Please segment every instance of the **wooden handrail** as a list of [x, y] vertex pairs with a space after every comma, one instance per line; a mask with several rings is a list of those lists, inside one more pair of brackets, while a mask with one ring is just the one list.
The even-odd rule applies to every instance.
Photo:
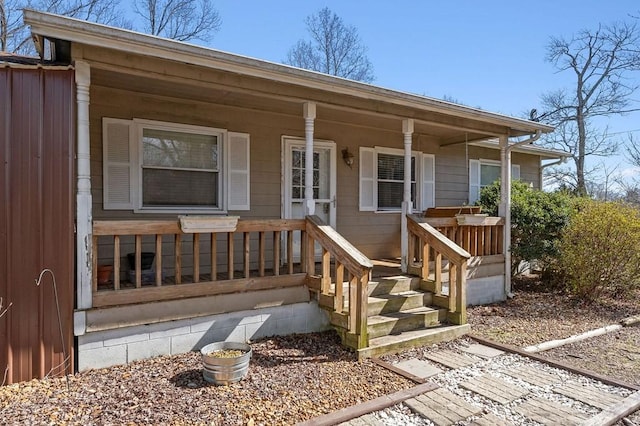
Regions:
[[[98, 236], [123, 235], [144, 235], [167, 234], [183, 234], [178, 220], [94, 220], [93, 225], [93, 235]], [[305, 219], [240, 219], [234, 232], [263, 232], [305, 230]]]
[[365, 271], [373, 268], [372, 262], [340, 234], [330, 226], [325, 224], [319, 217], [314, 215], [306, 217], [307, 223], [307, 233], [323, 247], [327, 249], [330, 253], [340, 260], [343, 265], [348, 269], [346, 270], [354, 275], [360, 275]]
[[[198, 295], [215, 294], [222, 288], [227, 288], [218, 284], [220, 280], [242, 284], [237, 288], [245, 288], [247, 292], [254, 285], [254, 281], [264, 281], [267, 286], [278, 286], [281, 281], [283, 286], [304, 278], [304, 275], [295, 271], [293, 254], [294, 239], [301, 244], [306, 239], [306, 219], [239, 219], [235, 230], [213, 230], [204, 232], [184, 233], [178, 220], [97, 220], [93, 222], [93, 257], [92, 259], [94, 306], [106, 306], [118, 303], [136, 303], [155, 297], [155, 300], [177, 298], [184, 284], [198, 284]], [[135, 267], [129, 272], [128, 278], [121, 283], [122, 274], [128, 273], [121, 263], [123, 245], [129, 248], [135, 260]], [[146, 250], [155, 251], [155, 266], [152, 274], [145, 272], [143, 283], [142, 267], [142, 252]], [[98, 285], [97, 269], [99, 263], [113, 266], [112, 278]], [[284, 274], [289, 276], [303, 276], [292, 280], [287, 278], [278, 281], [271, 278]], [[218, 264], [226, 264], [226, 272], [219, 275]], [[287, 251], [284, 258], [281, 257], [281, 244], [286, 244]], [[163, 270], [164, 265], [172, 276], [166, 277]], [[226, 242], [226, 251], [217, 248]], [[281, 266], [286, 263], [286, 271], [281, 271]], [[104, 244], [104, 250], [99, 250], [99, 245]], [[267, 272], [267, 264], [273, 268]], [[163, 255], [173, 259], [163, 259]], [[270, 240], [272, 247], [267, 247]], [[252, 271], [253, 266], [256, 270], [254, 274]], [[167, 250], [162, 247], [166, 244]]]
[[437, 251], [441, 253], [454, 263], [459, 263], [468, 260], [472, 255], [439, 232], [432, 226], [427, 223], [424, 218], [412, 215], [408, 215], [409, 219], [407, 222], [409, 231], [415, 234], [419, 237], [429, 241], [429, 244]]
[[[314, 248], [316, 241], [322, 248], [322, 253], [320, 279], [320, 291], [322, 295], [328, 295], [333, 297], [333, 307], [335, 312], [342, 313], [344, 305], [342, 286], [344, 285], [345, 269], [348, 274], [349, 291], [348, 318], [347, 324], [348, 332], [343, 338], [343, 342], [350, 346], [360, 349], [368, 346], [367, 320], [368, 298], [368, 286], [370, 273], [373, 266], [372, 262], [333, 228], [327, 225], [318, 216], [307, 216], [306, 220], [307, 244], [307, 274], [312, 276], [315, 272], [315, 252]], [[331, 293], [331, 257], [335, 263], [335, 270], [334, 291]]]
[[[423, 280], [431, 282], [431, 289], [434, 293], [434, 303], [440, 303], [448, 309], [448, 320], [456, 324], [466, 324], [466, 272], [467, 262], [471, 254], [440, 233], [437, 229], [425, 222], [424, 218], [411, 215], [407, 215], [407, 223], [410, 244], [409, 251], [411, 263], [415, 254], [415, 243], [417, 239], [420, 243], [419, 259], [422, 263], [420, 274]], [[442, 295], [442, 280], [443, 256], [448, 260], [449, 276], [449, 290], [448, 295]], [[434, 280], [430, 281], [429, 259], [431, 250], [435, 253]]]

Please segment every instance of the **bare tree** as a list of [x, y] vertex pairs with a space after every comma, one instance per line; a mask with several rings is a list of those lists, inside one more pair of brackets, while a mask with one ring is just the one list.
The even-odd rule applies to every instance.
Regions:
[[305, 21], [311, 40], [300, 40], [288, 51], [287, 58], [283, 63], [328, 74], [364, 82], [370, 82], [374, 81], [373, 67], [367, 56], [367, 49], [362, 43], [355, 27], [346, 25], [341, 18], [326, 7], [307, 17]]
[[181, 41], [196, 40], [207, 42], [220, 29], [222, 19], [210, 0], [134, 0], [134, 12], [144, 20], [144, 31], [154, 35]]
[[591, 127], [595, 118], [623, 114], [638, 110], [633, 107], [631, 96], [639, 86], [628, 79], [629, 72], [640, 70], [640, 33], [635, 24], [623, 23], [616, 23], [609, 26], [599, 26], [597, 30], [583, 30], [570, 39], [552, 37], [547, 48], [547, 60], [554, 64], [559, 72], [571, 72], [575, 83], [570, 90], [560, 90], [543, 95], [541, 100], [546, 112], [539, 116], [533, 110], [530, 118], [549, 122], [559, 128], [561, 135], [553, 134], [544, 142], [548, 145], [570, 152], [575, 163], [576, 191], [581, 194], [587, 194], [585, 159], [590, 155], [606, 156], [615, 152], [617, 144], [606, 136], [606, 132], [599, 132]]
[[66, 16], [110, 25], [123, 26], [130, 26], [120, 11], [119, 0], [0, 0], [0, 50], [19, 54], [30, 55], [35, 54], [35, 49], [31, 42], [31, 36], [29, 31], [22, 19], [22, 9], [33, 9]]

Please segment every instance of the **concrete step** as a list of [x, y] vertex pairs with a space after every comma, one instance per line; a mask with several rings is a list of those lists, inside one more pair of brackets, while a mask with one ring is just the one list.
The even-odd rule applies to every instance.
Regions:
[[427, 307], [421, 307], [410, 309], [399, 312], [391, 312], [368, 317], [368, 326], [367, 328], [369, 339], [373, 339], [379, 337], [391, 334], [397, 334], [404, 331], [413, 330], [439, 325], [446, 317], [447, 309], [435, 309]]
[[420, 287], [420, 278], [412, 276], [397, 275], [399, 276], [385, 277], [371, 280], [368, 285], [368, 295], [373, 296], [396, 293], [399, 293], [414, 290], [418, 290]]
[[398, 293], [373, 296], [368, 297], [368, 316], [372, 316], [392, 312], [396, 312], [428, 306], [432, 304], [432, 294], [433, 293], [413, 290]]
[[459, 337], [469, 332], [471, 327], [468, 323], [464, 325], [442, 325], [429, 328], [424, 328], [415, 330], [405, 331], [398, 334], [382, 336], [373, 338], [370, 336], [368, 347], [358, 350], [358, 358], [378, 357], [382, 355], [395, 353], [412, 348], [445, 341], [449, 341]]

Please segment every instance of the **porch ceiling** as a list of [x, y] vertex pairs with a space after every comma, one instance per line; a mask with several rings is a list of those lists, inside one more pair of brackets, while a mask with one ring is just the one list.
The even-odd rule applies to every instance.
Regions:
[[[363, 105], [362, 100], [352, 99], [348, 96], [338, 99], [307, 90], [304, 94], [297, 95], [293, 93], [283, 94], [277, 83], [248, 81], [235, 85], [223, 85], [210, 79], [201, 81], [164, 75], [156, 75], [152, 72], [148, 73], [119, 71], [99, 66], [92, 67], [91, 84], [141, 94], [206, 103], [213, 103], [238, 108], [251, 109], [292, 116], [302, 117], [302, 106], [305, 101], [317, 101], [317, 119], [319, 123], [323, 121], [377, 129], [396, 133], [402, 131], [402, 119], [411, 118], [415, 119], [415, 134], [428, 136], [443, 145], [492, 137], [507, 132], [506, 128], [477, 121], [453, 117], [434, 113], [414, 111], [373, 102], [369, 105]], [[219, 77], [213, 80], [230, 79]]]

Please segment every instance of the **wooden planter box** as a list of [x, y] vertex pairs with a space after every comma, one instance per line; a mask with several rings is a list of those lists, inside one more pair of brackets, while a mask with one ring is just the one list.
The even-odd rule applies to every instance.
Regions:
[[500, 221], [500, 217], [491, 217], [486, 214], [481, 214], [463, 214], [455, 216], [457, 221], [458, 225], [475, 226], [494, 226]]

